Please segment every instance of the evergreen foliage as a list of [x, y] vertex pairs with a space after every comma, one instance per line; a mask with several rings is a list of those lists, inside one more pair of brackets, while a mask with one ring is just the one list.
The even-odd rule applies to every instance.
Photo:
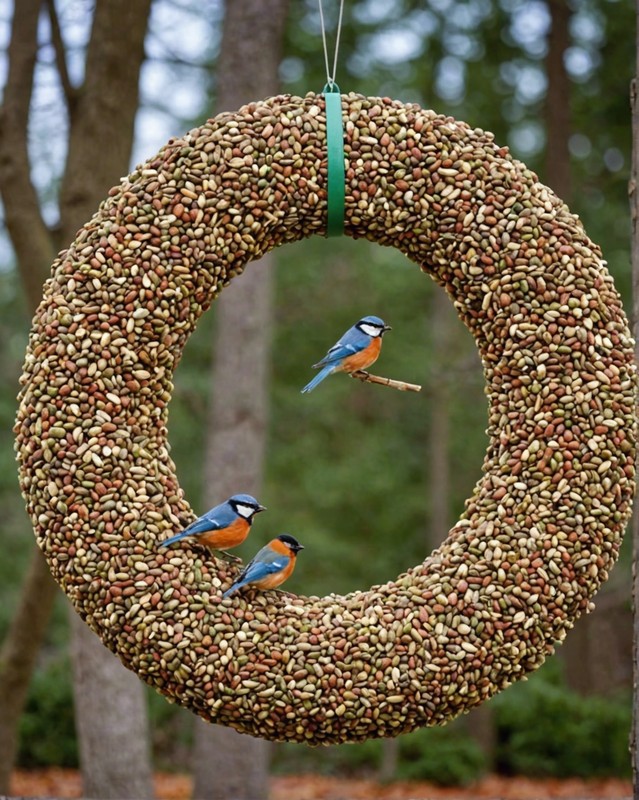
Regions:
[[629, 692], [612, 698], [584, 697], [566, 687], [555, 660], [551, 662], [528, 682], [517, 684], [494, 700], [498, 741], [497, 752], [497, 766], [503, 773], [562, 778], [573, 776], [588, 778], [615, 776], [631, 777], [631, 766], [627, 743], [631, 722], [631, 705]]
[[17, 762], [24, 767], [54, 766], [63, 767], [76, 767], [78, 763], [78, 755], [76, 739], [70, 664], [66, 657], [57, 656], [36, 671], [20, 726], [20, 748]]

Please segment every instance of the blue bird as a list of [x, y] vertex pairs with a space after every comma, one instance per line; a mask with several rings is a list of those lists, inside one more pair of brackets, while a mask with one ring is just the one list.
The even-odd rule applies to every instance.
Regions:
[[223, 503], [214, 507], [201, 516], [184, 530], [161, 543], [159, 547], [166, 547], [187, 537], [195, 537], [210, 548], [221, 550], [241, 544], [248, 536], [255, 514], [266, 510], [255, 498], [247, 494], [235, 494]]
[[261, 549], [241, 573], [229, 589], [224, 592], [223, 598], [227, 598], [249, 583], [263, 590], [275, 588], [285, 581], [293, 572], [296, 561], [297, 553], [305, 548], [294, 537], [288, 534], [282, 534], [274, 539]]
[[336, 372], [352, 373], [361, 370], [365, 370], [377, 360], [381, 349], [382, 337], [385, 332], [392, 329], [383, 320], [375, 316], [366, 316], [353, 325], [327, 353], [319, 362], [313, 365], [314, 369], [321, 368], [319, 373], [302, 389], [302, 393], [310, 392], [329, 375]]

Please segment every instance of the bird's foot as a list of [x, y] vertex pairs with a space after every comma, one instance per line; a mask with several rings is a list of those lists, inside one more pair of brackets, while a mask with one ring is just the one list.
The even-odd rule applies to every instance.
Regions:
[[219, 550], [219, 554], [221, 555], [223, 559], [231, 563], [236, 563], [241, 562], [242, 559], [239, 557], [229, 553], [227, 551]]

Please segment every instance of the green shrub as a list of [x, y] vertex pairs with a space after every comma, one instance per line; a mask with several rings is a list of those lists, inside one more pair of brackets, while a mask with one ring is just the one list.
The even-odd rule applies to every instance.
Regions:
[[497, 764], [500, 771], [509, 774], [561, 777], [575, 776], [584, 777], [629, 776], [631, 771], [628, 739], [631, 722], [631, 698], [584, 697], [566, 688], [557, 667], [536, 674], [528, 681], [511, 687], [494, 701], [495, 719], [497, 730]]
[[25, 709], [20, 722], [18, 764], [23, 767], [55, 766], [76, 767], [78, 763], [70, 664], [66, 658], [50, 662], [45, 668], [37, 670], [32, 681]]
[[478, 744], [454, 724], [448, 726], [422, 729], [402, 738], [400, 742], [400, 759], [398, 771], [398, 778], [412, 780], [424, 780], [447, 786], [457, 786], [467, 784], [479, 778], [485, 769], [485, 758]]
[[312, 773], [323, 775], [336, 775], [352, 777], [373, 775], [379, 768], [382, 751], [382, 741], [377, 739], [359, 743], [348, 743], [317, 748], [295, 743], [277, 744], [272, 751], [271, 770], [273, 774], [289, 774]]
[[[454, 723], [452, 727], [423, 729], [400, 738], [399, 742], [400, 750], [397, 775], [391, 779], [426, 780], [446, 786], [463, 785], [479, 777], [484, 769], [484, 759], [479, 747]], [[383, 742], [379, 739], [358, 743], [346, 744], [317, 749], [295, 744], [278, 745], [275, 751], [273, 771], [278, 774], [309, 772], [347, 776], [369, 776], [377, 774], [381, 764]]]

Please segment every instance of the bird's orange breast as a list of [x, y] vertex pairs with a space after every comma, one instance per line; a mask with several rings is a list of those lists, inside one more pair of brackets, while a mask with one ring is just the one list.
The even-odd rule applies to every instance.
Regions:
[[380, 336], [372, 339], [369, 345], [361, 351], [345, 358], [337, 371], [353, 372], [359, 370], [365, 370], [376, 361], [380, 353], [382, 340]]
[[201, 541], [209, 547], [216, 549], [223, 549], [237, 546], [245, 540], [250, 530], [250, 524], [245, 518], [240, 517], [225, 528], [207, 532], [198, 537]]

